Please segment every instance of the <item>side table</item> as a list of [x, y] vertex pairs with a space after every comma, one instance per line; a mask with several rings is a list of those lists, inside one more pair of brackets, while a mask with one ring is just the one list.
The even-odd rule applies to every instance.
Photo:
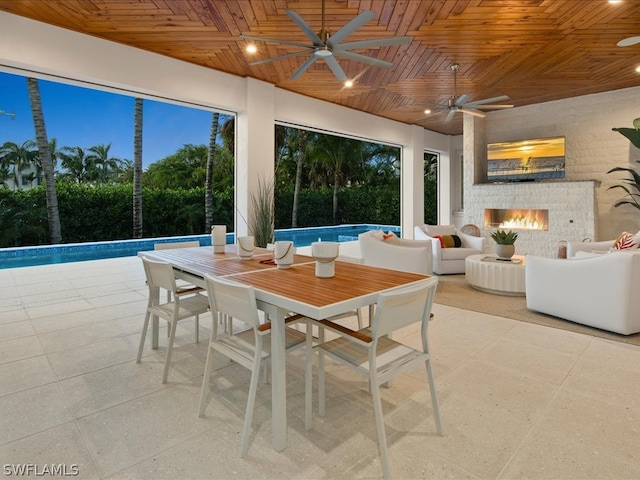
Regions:
[[494, 294], [518, 296], [525, 296], [525, 256], [514, 255], [510, 261], [498, 260], [497, 256], [485, 254], [469, 255], [465, 260], [465, 277], [468, 283], [473, 287], [479, 290]]

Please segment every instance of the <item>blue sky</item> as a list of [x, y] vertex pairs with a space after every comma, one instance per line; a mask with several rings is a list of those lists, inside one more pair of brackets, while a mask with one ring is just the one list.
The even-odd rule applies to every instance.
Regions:
[[[56, 137], [58, 148], [68, 146], [86, 149], [101, 144], [111, 144], [110, 155], [117, 158], [133, 160], [133, 119], [134, 97], [122, 95], [43, 80], [39, 80], [40, 91], [48, 139]], [[208, 145], [212, 111], [153, 101], [145, 99], [143, 105], [143, 168], [156, 161], [174, 153], [185, 144]], [[28, 140], [36, 141], [28, 95], [26, 77], [0, 72], [0, 110], [17, 114], [14, 119], [0, 114], [0, 145], [8, 141], [21, 144]]]

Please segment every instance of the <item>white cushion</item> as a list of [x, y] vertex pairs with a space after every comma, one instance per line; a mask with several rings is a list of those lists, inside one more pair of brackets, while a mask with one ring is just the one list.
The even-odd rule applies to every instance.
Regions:
[[585, 258], [595, 257], [603, 254], [607, 254], [609, 252], [605, 251], [599, 252], [593, 251], [589, 252], [585, 251], [577, 251], [573, 257], [574, 259]]

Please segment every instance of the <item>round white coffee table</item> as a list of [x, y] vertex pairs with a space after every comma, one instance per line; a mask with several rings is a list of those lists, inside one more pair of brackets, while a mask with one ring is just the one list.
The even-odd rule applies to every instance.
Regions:
[[514, 255], [510, 261], [499, 260], [496, 255], [480, 254], [468, 256], [465, 261], [465, 276], [468, 283], [476, 289], [490, 293], [504, 295], [525, 296], [525, 256]]

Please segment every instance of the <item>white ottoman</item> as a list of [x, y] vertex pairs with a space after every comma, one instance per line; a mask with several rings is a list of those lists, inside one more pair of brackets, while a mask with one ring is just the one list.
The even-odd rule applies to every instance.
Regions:
[[496, 255], [479, 254], [470, 256], [465, 259], [465, 276], [467, 281], [472, 287], [489, 293], [505, 295], [521, 296], [525, 295], [525, 256], [514, 255], [510, 261], [498, 260]]

